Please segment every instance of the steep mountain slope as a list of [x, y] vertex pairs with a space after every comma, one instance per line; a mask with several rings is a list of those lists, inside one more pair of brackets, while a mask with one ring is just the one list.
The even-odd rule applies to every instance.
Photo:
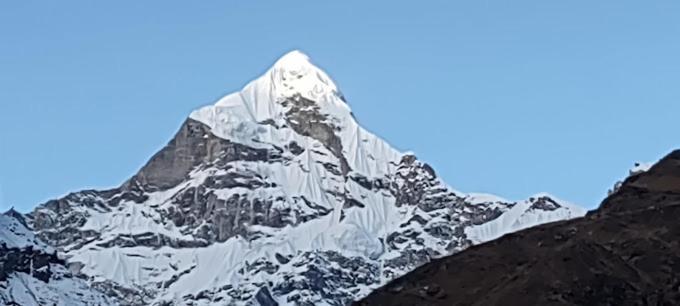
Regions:
[[583, 218], [540, 226], [508, 235], [494, 241], [473, 247], [458, 254], [435, 260], [377, 290], [357, 305], [507, 305], [510, 300], [512, 305], [680, 305], [680, 224], [680, 151], [674, 151], [648, 170], [636, 171], [594, 211]]
[[80, 279], [70, 274], [64, 265], [64, 261], [58, 258], [54, 249], [39, 241], [26, 226], [21, 215], [12, 210], [5, 214], [0, 214], [0, 305], [30, 306], [55, 305], [63, 306], [94, 305], [114, 305], [114, 301], [108, 298], [102, 293], [90, 288], [85, 280]]
[[172, 140], [136, 174], [118, 188], [102, 191], [86, 190], [38, 206], [27, 219], [40, 238], [64, 252], [69, 263], [91, 279], [92, 284], [129, 305], [174, 305], [255, 304], [343, 305], [431, 259], [452, 253], [511, 231], [541, 223], [583, 216], [583, 209], [544, 194], [517, 203], [486, 195], [468, 195], [454, 191], [436, 177], [434, 170], [411, 154], [403, 154], [357, 124], [343, 96], [328, 75], [310, 62], [307, 56], [295, 50], [281, 58], [263, 75], [242, 89], [192, 113]]

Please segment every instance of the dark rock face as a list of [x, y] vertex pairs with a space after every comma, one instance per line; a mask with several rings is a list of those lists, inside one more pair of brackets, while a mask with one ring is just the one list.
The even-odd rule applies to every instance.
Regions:
[[[472, 247], [463, 252], [433, 261], [390, 283], [356, 304], [361, 305], [509, 305], [632, 305], [679, 305], [680, 300], [680, 246], [676, 241], [680, 234], [680, 155], [680, 151], [675, 151], [663, 159], [647, 172], [631, 176], [593, 212], [583, 218], [544, 225], [507, 235], [491, 242]], [[542, 200], [539, 205], [552, 205]]]
[[201, 123], [188, 118], [180, 129], [175, 137], [160, 151], [154, 155], [132, 180], [140, 183], [143, 188], [148, 191], [163, 190], [173, 187], [185, 180], [192, 169], [201, 163], [207, 161], [213, 161], [229, 145], [228, 141], [213, 136], [208, 127]]
[[286, 120], [293, 130], [302, 135], [311, 137], [319, 141], [335, 155], [340, 161], [340, 170], [343, 176], [347, 175], [351, 169], [342, 151], [343, 149], [341, 139], [335, 134], [336, 128], [325, 115], [321, 113], [319, 105], [314, 101], [308, 100], [298, 94], [282, 102], [283, 105], [290, 108], [286, 115]]
[[108, 191], [101, 192], [93, 191], [85, 191], [77, 193], [72, 193], [61, 199], [48, 201], [47, 203], [43, 204], [44, 210], [37, 211], [29, 215], [33, 228], [40, 239], [47, 242], [51, 245], [57, 247], [73, 244], [84, 244], [97, 238], [99, 234], [93, 231], [81, 230], [80, 227], [86, 223], [88, 216], [80, 211], [74, 208], [72, 203], [77, 203], [81, 205], [102, 211], [106, 211], [110, 210], [109, 206], [105, 200], [100, 195], [108, 195]]
[[271, 295], [267, 287], [262, 287], [257, 293], [255, 296], [255, 300], [262, 306], [276, 306], [280, 305], [276, 301]]
[[[206, 125], [188, 118], [171, 142], [151, 158], [149, 162], [134, 176], [118, 188], [102, 191], [89, 190], [70, 194], [63, 198], [45, 203], [29, 215], [33, 227], [41, 239], [56, 247], [76, 244], [83, 245], [97, 239], [99, 234], [93, 230], [80, 230], [90, 216], [79, 207], [83, 206], [100, 212], [109, 212], [116, 209], [119, 203], [124, 200], [141, 203], [148, 199], [148, 193], [172, 188], [185, 181], [192, 170], [211, 167], [229, 170], [233, 161], [259, 161], [271, 163], [282, 161], [281, 149], [263, 149], [253, 148], [214, 136]], [[274, 199], [250, 200], [235, 195], [227, 199], [218, 199], [213, 190], [237, 188], [254, 189], [272, 187], [275, 183], [269, 182], [257, 173], [233, 171], [224, 174], [207, 177], [203, 185], [180, 190], [174, 197], [173, 205], [162, 211], [162, 217], [171, 220], [179, 227], [188, 225], [200, 241], [179, 241], [151, 233], [138, 237], [119, 237], [100, 246], [106, 247], [115, 245], [127, 247], [138, 245], [157, 247], [166, 245], [176, 247], [191, 247], [204, 246], [213, 241], [223, 241], [236, 235], [247, 235], [246, 227], [252, 225], [264, 225], [279, 228], [289, 224], [295, 224], [307, 218], [311, 218], [328, 213], [322, 209], [312, 215], [300, 215], [298, 211], [270, 209]], [[302, 150], [297, 144], [291, 144], [290, 150]], [[305, 199], [299, 198], [300, 203], [308, 203]]]
[[293, 265], [303, 270], [299, 275], [304, 277], [297, 277], [293, 275], [286, 276], [284, 280], [275, 286], [272, 291], [278, 295], [284, 295], [294, 292], [299, 292], [289, 296], [286, 302], [298, 305], [314, 305], [315, 303], [302, 299], [310, 292], [318, 292], [326, 303], [334, 305], [345, 305], [351, 302], [351, 295], [346, 292], [347, 289], [363, 285], [370, 285], [379, 282], [379, 268], [375, 262], [368, 261], [361, 257], [346, 257], [334, 251], [327, 251], [323, 252], [311, 252], [305, 253], [301, 260]]
[[123, 185], [123, 189], [134, 189], [130, 186], [138, 183], [139, 189], [150, 192], [169, 189], [186, 180], [191, 170], [202, 164], [217, 164], [224, 165], [234, 160], [251, 161], [261, 161], [276, 160], [280, 152], [274, 152], [264, 149], [257, 149], [214, 136], [211, 132], [209, 127], [202, 123], [192, 119], [187, 119], [175, 136], [164, 148], [154, 155], [144, 167], [129, 181]]
[[114, 282], [108, 280], [101, 282], [93, 282], [92, 287], [104, 293], [108, 296], [114, 298], [117, 302], [129, 305], [145, 305], [145, 302], [149, 300], [153, 297], [152, 293], [146, 291], [142, 288], [137, 288], [133, 286], [127, 287], [122, 286]]
[[229, 185], [234, 187], [222, 187], [227, 188], [241, 187], [246, 188], [258, 188], [256, 187], [266, 184], [252, 177], [242, 179], [237, 183], [227, 176], [208, 178], [205, 186], [192, 187], [178, 193], [174, 198], [173, 204], [166, 213], [167, 218], [172, 219], [176, 226], [187, 226], [192, 229], [198, 229], [195, 233], [197, 237], [209, 242], [216, 241], [221, 242], [236, 235], [248, 236], [247, 227], [251, 225], [262, 225], [279, 228], [289, 224], [293, 224], [296, 220], [288, 218], [291, 212], [271, 208], [274, 201], [266, 199], [249, 199], [236, 194], [226, 199], [218, 198], [210, 187], [217, 184], [222, 186]]
[[52, 272], [50, 268], [50, 264], [56, 264], [63, 265], [64, 261], [59, 259], [56, 254], [47, 254], [39, 250], [34, 250], [31, 246], [23, 249], [17, 248], [9, 248], [0, 242], [0, 282], [5, 281], [12, 273], [21, 272], [31, 274], [36, 278], [44, 282], [48, 282], [52, 276]]
[[552, 211], [557, 209], [561, 206], [553, 200], [547, 197], [540, 197], [536, 199], [531, 198], [530, 201], [534, 202], [533, 203], [530, 208], [531, 209], [539, 209], [545, 211]]
[[426, 212], [453, 206], [460, 202], [458, 198], [439, 181], [435, 173], [430, 166], [417, 160], [414, 155], [405, 155], [400, 162], [392, 183], [390, 186], [390, 191], [395, 197], [397, 206], [407, 205], [412, 206], [417, 206], [421, 209]]

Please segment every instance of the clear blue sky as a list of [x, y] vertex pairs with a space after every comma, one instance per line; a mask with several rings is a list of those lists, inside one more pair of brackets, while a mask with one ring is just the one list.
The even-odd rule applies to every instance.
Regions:
[[410, 150], [432, 165], [448, 184], [461, 191], [491, 192], [515, 200], [543, 190], [590, 208], [598, 204], [610, 186], [636, 161], [657, 160], [680, 143], [680, 1], [533, 1], [337, 1], [190, 1], [1, 1], [0, 11], [0, 211], [16, 205], [23, 212], [44, 201], [81, 189], [117, 186], [133, 174], [171, 138], [190, 111], [239, 88], [268, 68], [279, 56], [294, 48], [306, 52], [337, 81], [361, 124], [402, 150]]

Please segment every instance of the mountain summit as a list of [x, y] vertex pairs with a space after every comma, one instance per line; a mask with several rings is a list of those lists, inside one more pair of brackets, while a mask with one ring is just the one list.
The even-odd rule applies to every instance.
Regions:
[[585, 210], [543, 193], [518, 203], [487, 195], [465, 194], [453, 190], [438, 178], [433, 168], [410, 154], [401, 153], [357, 124], [347, 103], [331, 78], [297, 50], [279, 59], [267, 72], [238, 91], [191, 113], [172, 140], [117, 189], [80, 191], [40, 205], [25, 218], [38, 237], [61, 252], [72, 271], [87, 278], [93, 287], [126, 305], [278, 305], [344, 305], [371, 292], [375, 288], [435, 258], [448, 255], [512, 231], [542, 223], [582, 216]]

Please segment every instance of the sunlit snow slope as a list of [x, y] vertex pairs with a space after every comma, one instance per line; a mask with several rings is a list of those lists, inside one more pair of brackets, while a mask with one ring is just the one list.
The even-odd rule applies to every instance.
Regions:
[[342, 305], [363, 296], [380, 285], [434, 258], [463, 250], [469, 246], [528, 226], [584, 215], [583, 209], [543, 194], [516, 203], [491, 196], [468, 195], [452, 190], [436, 176], [434, 170], [411, 154], [403, 154], [357, 124], [348, 105], [332, 79], [300, 52], [294, 51], [279, 59], [270, 70], [240, 90], [193, 112], [167, 146], [157, 153], [139, 172], [118, 188], [102, 191], [81, 191], [39, 206], [28, 218], [39, 237], [65, 253], [68, 261], [96, 285], [127, 305], [253, 305]]

